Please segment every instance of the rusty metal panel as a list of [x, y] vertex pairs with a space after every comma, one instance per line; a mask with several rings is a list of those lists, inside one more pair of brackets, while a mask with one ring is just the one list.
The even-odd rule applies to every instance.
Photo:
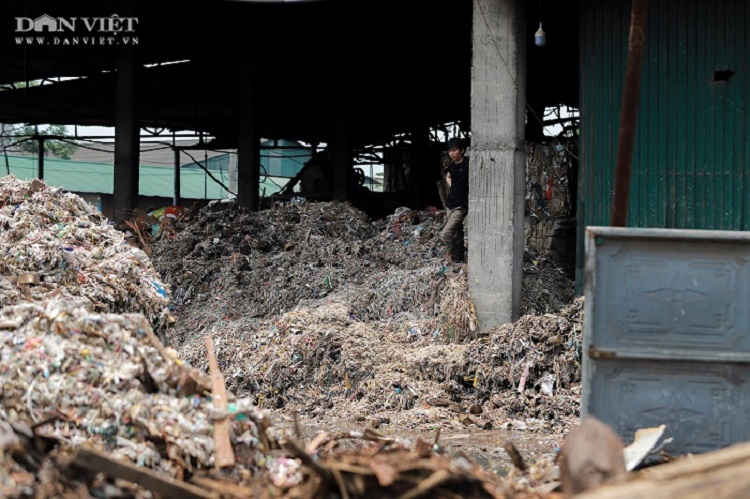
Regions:
[[[650, 0], [642, 77], [641, 99], [634, 151], [628, 226], [720, 230], [750, 230], [750, 142], [747, 124], [747, 106], [750, 78], [747, 60], [750, 55], [750, 2], [742, 0]], [[583, 226], [608, 225], [611, 214], [619, 116], [626, 62], [630, 1], [582, 0], [580, 25], [581, 119], [580, 166], [577, 215], [579, 226], [578, 259], [578, 277], [583, 278]]]
[[667, 424], [667, 435], [675, 438], [665, 450], [676, 453], [703, 452], [750, 439], [750, 424], [736, 416], [750, 409], [750, 311], [750, 234], [745, 232], [600, 227], [587, 227], [586, 232], [586, 267], [582, 415], [592, 414], [611, 425], [625, 441], [631, 441], [636, 429]]

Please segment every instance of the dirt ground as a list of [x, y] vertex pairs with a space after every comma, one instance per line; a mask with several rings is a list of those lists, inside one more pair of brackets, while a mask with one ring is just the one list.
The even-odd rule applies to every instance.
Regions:
[[[472, 461], [489, 471], [501, 476], [506, 476], [513, 463], [504, 448], [506, 442], [512, 442], [529, 465], [545, 459], [554, 460], [563, 442], [565, 434], [548, 434], [530, 431], [502, 429], [484, 430], [474, 428], [461, 430], [441, 430], [438, 440], [442, 452], [450, 456], [465, 454]], [[306, 441], [310, 440], [322, 432], [361, 432], [363, 427], [346, 420], [331, 418], [319, 422], [303, 421], [299, 424], [302, 439]], [[410, 430], [393, 425], [383, 425], [377, 431], [386, 437], [402, 439], [413, 445], [419, 437], [428, 442], [434, 442], [437, 432]], [[276, 424], [285, 431], [294, 432], [294, 422], [287, 416], [277, 416]], [[354, 447], [360, 445], [355, 441], [350, 441], [348, 445]]]

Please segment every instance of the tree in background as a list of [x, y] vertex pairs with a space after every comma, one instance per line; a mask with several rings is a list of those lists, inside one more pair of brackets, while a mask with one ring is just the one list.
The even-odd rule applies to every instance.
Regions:
[[[16, 142], [15, 147], [31, 154], [38, 154], [38, 140], [22, 140], [23, 138], [37, 134], [37, 127], [33, 125], [15, 125], [11, 127], [11, 136], [13, 141]], [[50, 155], [64, 159], [70, 159], [71, 155], [79, 148], [76, 144], [68, 140], [46, 139], [44, 142], [44, 156]], [[65, 125], [49, 125], [45, 128], [39, 128], [38, 134], [42, 135], [63, 136], [68, 136], [67, 130]]]
[[[34, 155], [38, 154], [39, 149], [38, 141], [33, 139], [27, 140], [22, 140], [35, 135], [43, 135], [63, 137], [69, 136], [65, 125], [49, 125], [45, 128], [40, 128], [35, 125], [22, 124], [20, 125], [2, 125], [2, 137], [0, 137], [0, 144], [4, 148], [13, 143], [15, 148]], [[48, 139], [44, 141], [44, 156], [50, 155], [64, 159], [70, 159], [71, 155], [79, 148], [74, 142], [67, 140]], [[27, 82], [18, 82], [11, 85], [8, 88], [18, 89], [39, 86], [41, 82], [38, 80]], [[0, 153], [4, 152], [0, 149]]]

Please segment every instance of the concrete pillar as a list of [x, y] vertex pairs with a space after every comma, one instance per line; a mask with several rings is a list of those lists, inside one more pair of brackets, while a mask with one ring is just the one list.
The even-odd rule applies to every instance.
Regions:
[[[341, 201], [350, 201], [350, 185], [353, 175], [353, 152], [351, 127], [352, 123], [351, 109], [352, 87], [349, 80], [350, 76], [350, 62], [351, 26], [347, 23], [343, 23], [337, 30], [335, 36], [336, 44], [334, 73], [335, 71], [335, 100], [334, 104], [335, 122], [329, 147], [332, 154], [332, 189], [333, 197]], [[345, 8], [345, 15], [349, 10]]]
[[349, 188], [350, 179], [353, 172], [353, 156], [351, 143], [348, 99], [345, 93], [339, 95], [336, 113], [335, 127], [331, 146], [332, 150], [333, 176], [333, 197], [341, 201], [348, 201], [350, 197]]
[[337, 92], [335, 112], [336, 114], [331, 147], [333, 170], [333, 197], [341, 201], [350, 201], [349, 185], [353, 174], [353, 154], [350, 127], [351, 123], [350, 104], [350, 88], [348, 80], [348, 54], [346, 48], [346, 38], [340, 35], [342, 41], [337, 54], [337, 67], [336, 78]]
[[137, 115], [136, 76], [137, 68], [133, 47], [123, 47], [118, 59], [117, 72], [115, 119], [114, 197], [113, 215], [114, 219], [122, 219], [127, 217], [126, 211], [135, 208], [138, 202], [139, 186], [139, 123]]
[[411, 137], [412, 136], [410, 164], [410, 200], [409, 204], [413, 209], [423, 210], [428, 202], [429, 196], [428, 189], [435, 189], [435, 177], [432, 173], [439, 166], [429, 164], [428, 152], [429, 136], [429, 126], [421, 120], [417, 120], [412, 125]]
[[37, 147], [38, 145], [38, 159], [37, 174], [37, 178], [44, 179], [44, 139], [40, 138], [39, 137]]
[[174, 150], [174, 173], [173, 196], [173, 206], [179, 206], [181, 202], [181, 175], [180, 162], [180, 152], [179, 148], [175, 147]]
[[243, 61], [242, 76], [240, 92], [240, 118], [237, 166], [238, 173], [237, 199], [240, 206], [257, 211], [260, 205], [259, 183], [260, 171], [260, 129], [258, 103], [258, 70], [257, 57], [249, 57]]
[[469, 285], [481, 328], [485, 329], [515, 320], [519, 313], [523, 278], [525, 163], [524, 151], [525, 93], [525, 24], [522, 0], [478, 0], [474, 3], [473, 36], [470, 189], [468, 222], [469, 238]]

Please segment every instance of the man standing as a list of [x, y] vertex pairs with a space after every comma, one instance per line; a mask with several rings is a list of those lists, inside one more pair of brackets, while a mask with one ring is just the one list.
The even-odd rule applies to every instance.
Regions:
[[465, 254], [463, 223], [468, 211], [468, 193], [469, 181], [468, 176], [469, 158], [464, 156], [465, 149], [462, 145], [460, 139], [454, 138], [448, 141], [446, 146], [451, 162], [448, 166], [446, 179], [451, 189], [446, 200], [447, 210], [446, 223], [441, 233], [441, 238], [447, 243], [452, 262], [465, 262]]

